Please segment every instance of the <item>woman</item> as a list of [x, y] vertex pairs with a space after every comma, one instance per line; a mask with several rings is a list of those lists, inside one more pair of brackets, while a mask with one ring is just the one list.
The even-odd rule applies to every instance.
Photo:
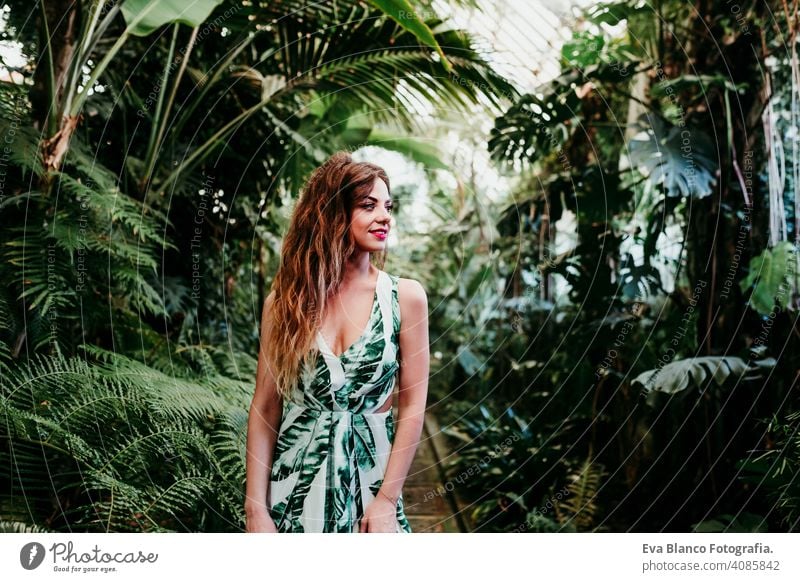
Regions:
[[[383, 266], [392, 210], [389, 180], [384, 170], [373, 164], [355, 162], [347, 153], [334, 154], [311, 175], [297, 204], [282, 249], [281, 264], [263, 308], [256, 386], [248, 421], [246, 493], [246, 532], [412, 532], [405, 515], [401, 491], [420, 439], [426, 405], [429, 364], [427, 300], [423, 287], [415, 280], [399, 278], [374, 267], [369, 258], [377, 253]], [[395, 384], [399, 392], [396, 428], [391, 408]]]

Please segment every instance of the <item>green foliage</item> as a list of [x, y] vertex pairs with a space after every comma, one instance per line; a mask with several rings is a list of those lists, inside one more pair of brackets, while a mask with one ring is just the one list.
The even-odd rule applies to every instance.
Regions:
[[3, 480], [12, 486], [0, 498], [4, 517], [58, 531], [236, 531], [242, 528], [244, 449], [250, 382], [236, 382], [218, 374], [200, 375], [175, 360], [169, 374], [117, 354], [87, 346], [92, 361], [82, 358], [36, 357], [3, 378], [1, 433], [8, 436], [2, 452]]
[[477, 499], [470, 517], [476, 530], [500, 530], [515, 526], [524, 519], [531, 499], [537, 499], [542, 492], [545, 483], [528, 480], [530, 475], [552, 472], [565, 472], [566, 468], [553, 468], [561, 464], [561, 440], [545, 433], [534, 433], [528, 424], [510, 407], [501, 413], [494, 412], [488, 403], [473, 407], [464, 402], [459, 402], [449, 411], [459, 419], [457, 427], [447, 425], [441, 429], [457, 443], [459, 454], [447, 463], [445, 469], [449, 482], [458, 489], [459, 495]]
[[724, 514], [718, 516], [713, 519], [704, 521], [693, 525], [692, 530], [697, 533], [719, 533], [723, 532], [734, 533], [763, 533], [767, 531], [765, 523], [765, 519], [761, 516], [747, 512], [744, 512], [738, 515]]
[[615, 26], [636, 16], [641, 16], [652, 18], [653, 14], [653, 7], [651, 3], [647, 1], [635, 0], [624, 0], [613, 2], [601, 2], [587, 9], [586, 16], [590, 21], [596, 24], [607, 24]]
[[[754, 328], [732, 299], [720, 313], [711, 298], [684, 320], [687, 287], [712, 269], [718, 283], [735, 242], [724, 236], [744, 213], [734, 161], [755, 146], [762, 78], [754, 46], [725, 5], [711, 2], [708, 21], [686, 2], [623, 0], [590, 6], [561, 52], [562, 71], [551, 81], [521, 97], [470, 35], [437, 18], [420, 19], [406, 2], [199, 2], [185, 21], [171, 3], [131, 0], [81, 22], [59, 95], [48, 86], [39, 29], [23, 22], [29, 6], [13, 1], [4, 40], [20, 40], [31, 62], [18, 69], [24, 84], [0, 83], [0, 131], [8, 144], [0, 254], [0, 391], [3, 479], [12, 485], [0, 498], [0, 531], [241, 531], [246, 417], [255, 371], [259, 307], [274, 273], [292, 200], [309, 171], [333, 151], [378, 144], [438, 170], [452, 163], [447, 153], [406, 135], [420, 130], [420, 112], [433, 108], [466, 111], [484, 102], [499, 113], [488, 144], [493, 160], [525, 173], [507, 200], [488, 205], [479, 187], [456, 171], [456, 189], [436, 182], [430, 193], [435, 228], [403, 239], [398, 269], [420, 280], [431, 296], [432, 398], [456, 453], [446, 472], [473, 506], [473, 526], [482, 531], [588, 531], [691, 527], [699, 531], [749, 531], [768, 528], [758, 505], [766, 492], [787, 530], [798, 524], [797, 417], [787, 413], [759, 443], [750, 416], [785, 405], [794, 357], [749, 361], [729, 355], [729, 339], [744, 348]], [[783, 243], [753, 259], [739, 289], [752, 289], [751, 305], [762, 315], [793, 304], [780, 286], [795, 267], [793, 246]], [[666, 291], [656, 264], [666, 227], [678, 227], [688, 247], [675, 258], [675, 290]], [[61, 165], [45, 172], [48, 139], [68, 114], [82, 114]], [[762, 225], [756, 217], [742, 256], [758, 255]], [[785, 110], [790, 76], [784, 70], [772, 86]], [[737, 383], [769, 371], [769, 381], [758, 392]], [[776, 319], [775, 344], [791, 340], [793, 328]], [[643, 395], [671, 397], [664, 407], [642, 406]], [[660, 367], [665, 344], [681, 359]], [[561, 232], [557, 220], [575, 216], [574, 231]], [[154, 18], [125, 30], [146, 7]], [[137, 38], [171, 22], [168, 34]], [[755, 180], [755, 209], [766, 204]], [[791, 121], [780, 120], [780, 132], [791, 136]], [[643, 260], [630, 249], [642, 243]]]
[[769, 502], [770, 510], [775, 510], [780, 516], [780, 524], [786, 527], [788, 531], [796, 531], [800, 518], [800, 428], [800, 412], [795, 411], [781, 416], [774, 414], [764, 425], [770, 438], [766, 441], [771, 445], [767, 448], [750, 451], [748, 455], [740, 460], [737, 466], [741, 471], [740, 479], [754, 487], [766, 496]]
[[[253, 388], [260, 307], [276, 266], [292, 200], [309, 171], [333, 151], [377, 144], [442, 169], [437, 149], [411, 140], [406, 133], [418, 122], [420, 105], [466, 110], [486, 100], [494, 106], [517, 95], [512, 84], [495, 71], [470, 35], [436, 18], [421, 19], [407, 3], [344, 1], [313, 5], [295, 0], [261, 3], [210, 0], [179, 8], [176, 3], [130, 0], [115, 4], [71, 5], [77, 27], [66, 34], [71, 17], [37, 26], [24, 18], [30, 6], [13, 1], [3, 39], [21, 42], [29, 63], [15, 71], [24, 83], [0, 83], [0, 130], [7, 146], [0, 211], [7, 226], [0, 236], [0, 273], [7, 284], [0, 291], [0, 363], [4, 481], [11, 484], [0, 499], [4, 527], [23, 531], [238, 531], [243, 526], [244, 454], [247, 414]], [[63, 43], [42, 43], [47, 25], [58, 26]], [[169, 34], [150, 34], [167, 25]]]
[[559, 520], [566, 529], [572, 531], [590, 531], [595, 521], [595, 516], [600, 511], [597, 498], [602, 485], [602, 480], [607, 474], [603, 467], [587, 459], [575, 474], [570, 475], [570, 482], [567, 488], [567, 495], [565, 501], [556, 503], [556, 510]]
[[631, 163], [646, 175], [653, 186], [661, 186], [667, 196], [705, 197], [712, 195], [716, 165], [712, 158], [713, 152], [713, 143], [702, 130], [673, 125], [656, 116], [641, 119], [640, 124], [647, 128], [638, 134], [629, 142], [629, 152]]
[[367, 145], [380, 147], [384, 149], [401, 153], [409, 159], [419, 163], [429, 170], [447, 170], [448, 166], [441, 160], [441, 154], [436, 146], [418, 139], [410, 138], [380, 129], [374, 129], [369, 132], [368, 138], [363, 142]]
[[[699, 527], [752, 528], [751, 519], [727, 523], [725, 515], [758, 514], [760, 504], [745, 487], [719, 500], [720, 485], [736, 479], [735, 461], [753, 444], [754, 415], [789, 399], [786, 390], [796, 371], [794, 358], [784, 366], [750, 345], [759, 325], [732, 296], [689, 298], [693, 284], [711, 277], [717, 295], [727, 269], [726, 285], [739, 281], [738, 258], [757, 248], [763, 223], [741, 224], [766, 198], [757, 178], [751, 182], [755, 207], [743, 208], [744, 166], [748, 181], [761, 171], [763, 160], [751, 150], [758, 141], [763, 62], [751, 30], [734, 21], [727, 6], [710, 1], [697, 8], [676, 2], [657, 3], [622, 0], [589, 7], [561, 51], [561, 74], [520, 98], [496, 118], [488, 146], [491, 157], [522, 176], [492, 226], [500, 233], [484, 256], [503, 292], [479, 300], [499, 307], [499, 317], [474, 328], [467, 298], [458, 297], [454, 314], [465, 314], [463, 327], [455, 315], [431, 320], [441, 332], [441, 385], [434, 384], [439, 400], [462, 399], [476, 407], [491, 401], [489, 418], [512, 435], [514, 426], [498, 412], [510, 407], [533, 434], [549, 434], [562, 452], [558, 468], [522, 466], [528, 483], [512, 488], [501, 485], [498, 498], [467, 483], [461, 489], [476, 506], [475, 520], [480, 528], [496, 531], [549, 531], [698, 526], [713, 505], [716, 518]], [[453, 405], [451, 431], [469, 433], [470, 439], [452, 444], [459, 452], [486, 451], [473, 429], [479, 413]], [[575, 479], [568, 497], [546, 504], [565, 482], [562, 464]], [[771, 36], [770, 17], [759, 20], [753, 7], [753, 24]], [[744, 353], [751, 346], [761, 359], [744, 359], [727, 353]], [[472, 261], [456, 256], [451, 261], [474, 273]], [[791, 337], [792, 323], [778, 320], [783, 338]], [[449, 274], [450, 262], [441, 251], [435, 260]], [[666, 344], [678, 360], [662, 365]], [[771, 309], [777, 289], [772, 283], [765, 295]], [[753, 275], [740, 284], [743, 291], [759, 280]], [[435, 237], [433, 245], [447, 249], [446, 237]], [[661, 281], [666, 268], [674, 271], [674, 281]], [[670, 238], [681, 251], [663, 250]], [[709, 19], [699, 19], [695, 10], [708, 11]], [[452, 334], [469, 340], [448, 342]], [[685, 472], [686, 463], [702, 469]], [[590, 503], [602, 490], [602, 502]], [[738, 62], [732, 77], [729, 62]], [[789, 292], [782, 299], [793, 306]], [[602, 477], [604, 467], [616, 469]]]
[[[215, 48], [219, 53], [218, 63], [211, 60], [208, 69], [193, 73], [202, 83], [202, 90], [188, 93], [175, 118], [173, 131], [163, 132], [167, 141], [161, 146], [168, 151], [181, 151], [187, 148], [181, 136], [193, 114], [214, 103], [203, 117], [204, 123], [195, 142], [177, 166], [155, 167], [154, 188], [160, 191], [191, 178], [191, 170], [220, 156], [213, 166], [230, 157], [237, 159], [236, 152], [226, 149], [229, 136], [236, 132], [238, 144], [253, 142], [253, 148], [264, 152], [264, 166], [290, 191], [298, 190], [304, 177], [327, 155], [340, 148], [350, 118], [363, 118], [361, 126], [370, 129], [378, 122], [407, 132], [418, 126], [421, 103], [463, 111], [483, 98], [497, 105], [502, 95], [512, 99], [517, 92], [479, 53], [471, 36], [437, 19], [426, 20], [423, 28], [434, 30], [433, 37], [446, 59], [433, 59], [431, 51], [407, 28], [415, 12], [400, 23], [362, 2], [346, 2], [334, 10], [281, 12], [278, 6], [265, 11], [259, 6], [240, 7], [227, 25], [243, 34], [256, 27], [242, 45], [252, 44], [259, 57], [229, 52], [226, 42]], [[169, 124], [169, 120], [144, 112], [156, 124]], [[357, 141], [363, 146], [368, 139], [368, 130]], [[326, 114], [320, 119], [319, 101]], [[259, 117], [257, 124], [244, 122]], [[263, 179], [253, 168], [255, 179]]]
[[579, 68], [583, 68], [596, 63], [600, 60], [601, 55], [605, 42], [605, 38], [587, 31], [576, 31], [573, 35], [572, 39], [564, 43], [561, 49], [561, 58], [572, 67]]
[[759, 255], [750, 260], [747, 276], [738, 282], [743, 292], [752, 287], [750, 303], [755, 310], [762, 315], [769, 315], [777, 305], [786, 310], [791, 298], [789, 287], [793, 282], [797, 274], [800, 263], [795, 245], [789, 241], [785, 241], [770, 249], [766, 249]]
[[125, 0], [120, 7], [127, 23], [130, 34], [141, 36], [148, 35], [165, 24], [176, 22], [184, 23], [192, 27], [197, 27], [203, 23], [211, 13], [223, 0], [193, 0], [188, 6], [178, 0]]
[[573, 89], [573, 84], [581, 78], [578, 72], [568, 72], [545, 84], [537, 94], [525, 94], [511, 106], [504, 115], [495, 120], [495, 124], [491, 132], [488, 146], [494, 158], [498, 160], [516, 160], [533, 161], [539, 159], [564, 144], [574, 132], [581, 109], [581, 101]]
[[702, 357], [688, 358], [670, 362], [657, 369], [643, 372], [633, 379], [632, 384], [641, 386], [648, 397], [648, 403], [652, 403], [651, 395], [654, 391], [672, 395], [684, 391], [690, 386], [705, 390], [707, 378], [713, 378], [717, 386], [721, 386], [730, 379], [740, 379], [751, 380], [762, 378], [764, 373], [776, 365], [776, 361], [773, 357], [749, 363], [740, 358], [731, 356], [708, 356]]
[[410, 32], [422, 42], [436, 50], [438, 54], [442, 59], [446, 69], [451, 72], [452, 67], [430, 28], [418, 15], [413, 6], [407, 0], [370, 0], [370, 2], [399, 23], [402, 27]]
[[34, 525], [28, 524], [22, 522], [0, 521], [0, 533], [16, 533], [20, 534], [25, 533], [56, 533], [51, 530]]

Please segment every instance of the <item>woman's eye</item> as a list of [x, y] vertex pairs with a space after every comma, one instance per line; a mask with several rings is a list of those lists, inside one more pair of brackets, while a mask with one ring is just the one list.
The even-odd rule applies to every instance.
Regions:
[[[374, 210], [376, 205], [374, 204], [366, 204], [362, 206], [365, 209], [370, 210]], [[390, 205], [386, 207], [387, 210], [390, 214], [394, 209], [393, 205]]]

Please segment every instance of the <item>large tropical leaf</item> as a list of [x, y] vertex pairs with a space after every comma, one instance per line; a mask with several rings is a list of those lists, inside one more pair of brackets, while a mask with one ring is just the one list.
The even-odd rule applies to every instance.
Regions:
[[430, 28], [427, 25], [419, 16], [410, 3], [405, 0], [370, 0], [371, 3], [395, 20], [405, 29], [412, 33], [422, 42], [430, 47], [435, 49], [441, 58], [446, 69], [451, 72], [452, 67]]
[[712, 159], [714, 147], [710, 138], [700, 129], [673, 125], [657, 116], [641, 116], [639, 122], [642, 129], [629, 143], [629, 153], [631, 164], [639, 168], [648, 178], [651, 184], [662, 186], [667, 196], [705, 197], [711, 195], [717, 168], [716, 162]]
[[691, 385], [703, 389], [709, 376], [720, 386], [733, 376], [743, 376], [747, 379], [757, 376], [766, 369], [772, 367], [777, 363], [773, 357], [755, 361], [751, 364], [738, 357], [728, 356], [707, 356], [702, 357], [683, 359], [671, 362], [658, 369], [649, 370], [638, 375], [631, 383], [641, 385], [648, 396], [648, 403], [652, 403], [651, 395], [655, 392], [660, 392], [668, 394], [675, 394], [685, 390]]
[[800, 266], [797, 250], [792, 242], [784, 241], [771, 249], [767, 249], [760, 255], [751, 259], [747, 276], [739, 283], [743, 292], [753, 285], [753, 289], [750, 299], [751, 306], [762, 315], [768, 315], [777, 304], [784, 309], [788, 306], [792, 292], [791, 288], [793, 276], [797, 273]]
[[370, 132], [365, 144], [372, 145], [400, 153], [412, 160], [421, 163], [428, 169], [446, 169], [449, 167], [441, 159], [441, 154], [435, 144], [427, 143], [420, 138], [408, 137], [384, 130], [375, 129]]
[[571, 86], [580, 79], [580, 74], [573, 70], [544, 85], [534, 94], [527, 94], [523, 96], [501, 116], [497, 118], [491, 132], [488, 146], [494, 158], [500, 160], [517, 160], [534, 162], [564, 144], [572, 134], [577, 124], [571, 122], [580, 115], [581, 101]]
[[121, 10], [128, 26], [128, 33], [138, 36], [146, 36], [165, 24], [179, 22], [195, 27], [203, 23], [211, 13], [224, 0], [125, 0], [121, 6]]
[[[560, 148], [580, 126], [579, 122], [592, 123], [589, 119], [581, 120], [582, 100], [577, 88], [591, 82], [597, 84], [606, 83], [614, 87], [628, 81], [630, 76], [628, 70], [634, 63], [596, 63], [565, 71], [554, 79], [542, 85], [533, 93], [524, 95], [500, 117], [496, 119], [489, 141], [489, 148], [495, 159], [506, 161], [517, 160], [533, 162]], [[570, 54], [572, 49], [564, 48]]]

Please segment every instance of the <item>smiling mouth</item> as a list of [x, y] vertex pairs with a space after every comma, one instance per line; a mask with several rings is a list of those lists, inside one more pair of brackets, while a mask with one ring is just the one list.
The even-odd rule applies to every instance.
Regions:
[[373, 230], [369, 231], [373, 236], [379, 240], [383, 241], [386, 240], [387, 236], [387, 231], [383, 229], [375, 229], [377, 230]]

